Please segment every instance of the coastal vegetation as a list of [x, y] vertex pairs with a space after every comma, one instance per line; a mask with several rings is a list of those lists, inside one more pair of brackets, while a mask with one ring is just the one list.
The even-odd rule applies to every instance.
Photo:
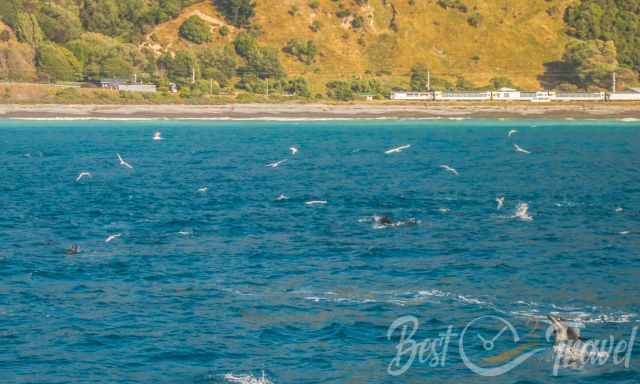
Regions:
[[[610, 89], [614, 72], [620, 86], [637, 85], [640, 63], [640, 0], [541, 0], [501, 3], [484, 0], [399, 1], [395, 0], [310, 0], [292, 5], [272, 0], [71, 0], [15, 0], [0, 3], [0, 81], [53, 83], [78, 82], [84, 86], [108, 78], [155, 84], [162, 96], [121, 96], [125, 98], [161, 99], [165, 97], [193, 100], [201, 98], [235, 98], [239, 100], [258, 100], [263, 97], [321, 98], [348, 101], [366, 98], [382, 98], [393, 90], [493, 90], [505, 87], [526, 89], [553, 88], [572, 90]], [[79, 93], [90, 99], [111, 100], [112, 94], [88, 90]], [[170, 95], [173, 83], [179, 91]], [[75, 97], [72, 91], [59, 97]]]

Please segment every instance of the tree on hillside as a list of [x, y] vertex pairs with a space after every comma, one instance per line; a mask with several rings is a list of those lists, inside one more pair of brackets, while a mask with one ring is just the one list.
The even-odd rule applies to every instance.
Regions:
[[252, 52], [258, 49], [258, 45], [256, 40], [250, 33], [244, 32], [238, 35], [234, 41], [234, 46], [236, 51], [239, 56], [245, 57], [249, 56]]
[[608, 88], [612, 73], [618, 69], [617, 52], [614, 41], [588, 40], [589, 41], [576, 41], [569, 43], [563, 60], [574, 68], [583, 88], [591, 85], [595, 85], [602, 88]]
[[37, 19], [44, 33], [50, 41], [59, 43], [63, 43], [78, 37], [82, 32], [82, 26], [78, 14], [62, 7], [54, 3], [42, 8], [42, 11], [38, 14]]
[[0, 79], [12, 81], [31, 81], [36, 79], [35, 58], [34, 48], [26, 44], [19, 43], [12, 41], [13, 42], [0, 43]]
[[44, 44], [38, 49], [37, 56], [37, 64], [41, 77], [44, 77], [51, 81], [77, 81], [82, 79], [82, 70], [80, 62], [76, 58], [70, 51], [63, 47], [55, 44]]
[[122, 34], [127, 31], [126, 21], [120, 17], [120, 8], [116, 0], [85, 0], [81, 15], [81, 19], [85, 28], [89, 31], [102, 33], [111, 36], [116, 36]]
[[37, 20], [35, 14], [22, 12], [18, 12], [16, 19], [16, 35], [19, 41], [26, 43], [34, 47], [38, 46], [44, 41], [44, 36]]
[[186, 20], [181, 26], [179, 30], [181, 36], [187, 40], [197, 44], [201, 44], [210, 41], [212, 36], [211, 27], [203, 20], [199, 16], [193, 15]]
[[192, 84], [195, 76], [196, 80], [200, 78], [200, 69], [198, 60], [196, 54], [190, 50], [182, 50], [177, 52], [173, 58], [169, 55], [163, 55], [160, 60], [160, 64], [166, 71], [168, 78], [180, 85], [185, 85]]
[[237, 27], [245, 27], [249, 25], [252, 17], [255, 15], [255, 2], [252, 0], [213, 0], [215, 5], [228, 21]]
[[226, 87], [236, 73], [236, 69], [238, 64], [236, 55], [232, 48], [227, 46], [223, 48], [211, 48], [200, 51], [198, 57], [203, 78], [216, 80], [221, 87]]
[[0, 33], [0, 41], [4, 42], [8, 42], [11, 38], [11, 33], [7, 30], [2, 30]]
[[123, 43], [119, 40], [97, 33], [84, 33], [78, 38], [67, 43], [66, 46], [78, 59], [84, 69], [84, 76], [88, 79], [98, 79], [101, 77], [123, 77], [127, 78], [134, 73], [140, 74], [140, 77], [145, 77], [144, 72], [150, 71], [146, 77], [150, 77], [155, 71], [155, 57], [145, 54], [135, 45]]
[[101, 76], [104, 78], [112, 78], [129, 79], [133, 73], [134, 69], [130, 62], [119, 56], [113, 56], [108, 58], [102, 63], [101, 70]]
[[410, 85], [412, 91], [421, 92], [428, 91], [428, 79], [429, 73], [428, 67], [424, 64], [416, 64], [411, 68], [410, 79]]
[[256, 76], [261, 79], [274, 78], [281, 78], [285, 76], [285, 71], [278, 57], [278, 53], [275, 49], [268, 47], [260, 47], [254, 37], [248, 33], [240, 33], [234, 41], [235, 51], [245, 60], [246, 65], [238, 71], [243, 75], [251, 75]]
[[619, 62], [623, 65], [633, 67], [636, 71], [640, 70], [640, 0], [583, 0], [567, 8], [564, 19], [570, 29], [570, 34], [582, 40], [592, 40], [596, 39], [606, 41], [611, 40], [615, 42]]

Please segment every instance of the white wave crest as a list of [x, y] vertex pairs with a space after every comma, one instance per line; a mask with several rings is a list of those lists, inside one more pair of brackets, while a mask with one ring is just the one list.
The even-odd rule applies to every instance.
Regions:
[[273, 382], [266, 377], [263, 371], [261, 377], [256, 377], [252, 375], [235, 375], [232, 373], [228, 373], [224, 375], [224, 379], [230, 383], [245, 384], [273, 384]]

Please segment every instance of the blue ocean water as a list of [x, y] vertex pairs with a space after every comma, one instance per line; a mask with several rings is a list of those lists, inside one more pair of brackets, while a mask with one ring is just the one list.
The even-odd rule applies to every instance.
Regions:
[[[264, 374], [275, 383], [637, 383], [640, 379], [640, 347], [631, 350], [629, 368], [613, 364], [552, 372], [553, 358], [543, 319], [551, 312], [582, 325], [585, 338], [630, 340], [633, 327], [640, 324], [640, 122], [523, 120], [413, 121], [32, 121], [0, 120], [0, 344], [0, 383], [223, 383], [227, 374]], [[414, 340], [436, 339], [450, 327], [458, 335], [471, 322], [480, 318], [478, 334], [494, 335], [504, 327], [492, 315], [513, 324], [521, 338], [516, 345], [508, 334], [498, 337], [495, 350], [487, 352], [475, 337], [451, 341], [445, 359], [434, 364], [428, 348], [400, 377], [388, 374], [401, 334], [387, 334], [393, 321], [409, 314], [420, 321]], [[546, 349], [516, 368], [495, 378], [481, 377], [470, 370], [459, 352], [467, 344], [466, 355], [480, 365], [500, 365], [488, 358], [525, 343]], [[378, 226], [370, 218], [386, 214], [396, 225], [414, 218], [419, 224]], [[520, 203], [528, 204], [531, 221], [514, 215]], [[413, 146], [400, 153], [385, 156], [385, 150], [406, 144]], [[117, 152], [135, 168], [131, 171], [118, 165]], [[81, 248], [77, 256], [64, 253], [74, 243]], [[154, 131], [161, 131], [165, 141], [151, 141]], [[456, 168], [458, 177], [439, 167], [444, 164]], [[495, 198], [505, 196], [504, 208], [497, 210]], [[514, 143], [532, 152], [528, 155], [514, 151]], [[326, 200], [326, 205], [306, 205], [311, 200]], [[301, 149], [294, 157], [287, 148], [295, 145]], [[286, 159], [277, 169], [264, 165]], [[82, 170], [93, 174], [75, 182]]]

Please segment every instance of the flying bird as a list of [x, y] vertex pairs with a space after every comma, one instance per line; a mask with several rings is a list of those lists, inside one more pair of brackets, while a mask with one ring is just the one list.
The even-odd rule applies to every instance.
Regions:
[[119, 232], [118, 234], [111, 235], [106, 238], [105, 241], [107, 243], [108, 243], [122, 236]]
[[292, 155], [295, 155], [299, 152], [299, 148], [295, 146], [293, 146], [289, 148], [290, 151]]
[[271, 163], [266, 165], [266, 167], [276, 168], [280, 166], [282, 164], [287, 162], [286, 158], [285, 160], [282, 160]]
[[275, 199], [278, 201], [288, 200], [288, 197], [286, 195], [282, 194], [281, 194]]
[[202, 193], [207, 193], [208, 191], [208, 187], [201, 187], [203, 188], [199, 188], [197, 191], [197, 192]]
[[531, 152], [524, 149], [519, 146], [520, 145], [514, 144], [514, 148], [516, 152], [524, 153], [525, 154], [531, 154]]
[[441, 168], [452, 174], [456, 176], [459, 176], [459, 174], [457, 170], [447, 165], [441, 165], [440, 168]]
[[503, 196], [496, 198], [497, 206], [497, 210], [501, 210], [504, 205], [505, 197]]
[[158, 141], [163, 140], [163, 136], [162, 138], [161, 133], [162, 132], [158, 131], [154, 133], [153, 139], [154, 141]]
[[385, 154], [390, 155], [388, 154], [393, 154], [400, 153], [406, 149], [412, 148], [411, 147], [411, 145], [405, 145], [398, 147], [385, 151]]
[[93, 175], [89, 172], [81, 172], [77, 177], [75, 181], [78, 182], [82, 179], [82, 178], [87, 177], [91, 178], [92, 176]]
[[132, 169], [134, 168], [127, 162], [123, 159], [119, 153], [117, 153], [117, 155], [120, 165], [127, 168]]
[[518, 131], [514, 129], [512, 130], [510, 130], [508, 134], [508, 137], [512, 137], [514, 134], [518, 133]]

